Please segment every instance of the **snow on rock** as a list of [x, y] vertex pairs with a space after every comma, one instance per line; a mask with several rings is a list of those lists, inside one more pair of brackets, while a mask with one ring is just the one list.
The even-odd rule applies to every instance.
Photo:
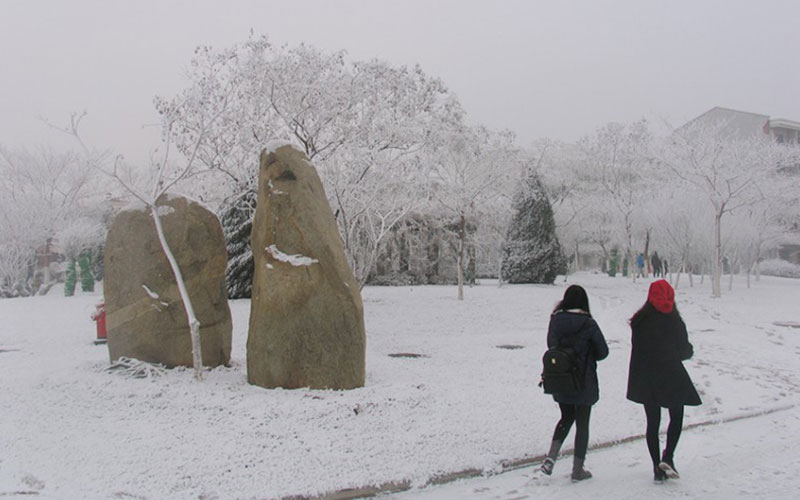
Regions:
[[155, 300], [158, 299], [159, 299], [159, 295], [151, 290], [144, 284], [141, 284], [142, 287], [151, 298]]
[[162, 217], [175, 212], [174, 208], [170, 206], [166, 205], [162, 205], [157, 207], [157, 214], [161, 217]]
[[292, 255], [286, 254], [277, 249], [276, 245], [273, 244], [265, 249], [274, 259], [283, 262], [285, 262], [297, 267], [302, 266], [309, 266], [320, 261], [316, 259], [296, 254]]

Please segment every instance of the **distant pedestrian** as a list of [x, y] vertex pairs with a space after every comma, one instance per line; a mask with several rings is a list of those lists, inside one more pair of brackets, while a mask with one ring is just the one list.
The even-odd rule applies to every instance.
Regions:
[[638, 272], [636, 277], [640, 277], [644, 278], [644, 257], [642, 253], [638, 253], [636, 261]]
[[[643, 404], [647, 421], [646, 440], [653, 466], [655, 482], [662, 482], [666, 479], [679, 477], [673, 458], [682, 428], [685, 405], [694, 406], [702, 404], [700, 398], [681, 361], [692, 358], [694, 346], [689, 342], [686, 327], [674, 303], [674, 289], [663, 279], [651, 283], [647, 301], [630, 319], [632, 334], [632, 345], [627, 392], [627, 399]], [[668, 408], [670, 417], [665, 448], [659, 458], [659, 431], [662, 408]]]
[[653, 271], [653, 277], [660, 277], [662, 274], [662, 263], [660, 258], [658, 254], [655, 250], [651, 258], [651, 263]]
[[576, 354], [578, 365], [582, 368], [584, 388], [578, 392], [553, 394], [553, 398], [559, 405], [561, 417], [555, 428], [549, 452], [541, 467], [542, 472], [551, 475], [561, 447], [574, 422], [576, 426], [572, 473], [571, 477], [574, 482], [592, 478], [591, 473], [583, 467], [588, 445], [591, 408], [599, 399], [599, 389], [596, 362], [608, 357], [608, 348], [602, 332], [590, 313], [588, 297], [584, 289], [577, 285], [571, 285], [565, 292], [563, 299], [558, 303], [550, 317], [547, 339], [548, 348], [559, 346], [572, 348]]
[[663, 272], [664, 278], [666, 278], [669, 271], [667, 258], [662, 260]]

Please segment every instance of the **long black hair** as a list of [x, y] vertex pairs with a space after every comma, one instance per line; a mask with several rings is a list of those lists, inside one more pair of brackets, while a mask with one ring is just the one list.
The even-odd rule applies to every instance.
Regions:
[[[629, 319], [629, 323], [632, 327], [636, 326], [644, 320], [656, 314], [662, 314], [647, 300], [642, 307]], [[673, 310], [668, 314], [672, 315], [676, 315], [680, 318], [680, 313], [678, 311], [677, 305], [673, 304]]]
[[558, 302], [554, 309], [554, 313], [560, 310], [565, 310], [578, 309], [584, 311], [591, 316], [589, 304], [588, 296], [584, 288], [578, 285], [570, 285], [565, 292], [562, 300]]

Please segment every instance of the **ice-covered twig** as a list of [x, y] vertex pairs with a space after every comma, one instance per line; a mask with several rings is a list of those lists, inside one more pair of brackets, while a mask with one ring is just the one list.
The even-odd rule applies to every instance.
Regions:
[[106, 371], [120, 375], [126, 378], [151, 378], [163, 375], [167, 372], [164, 365], [157, 363], [154, 364], [138, 360], [134, 358], [120, 357], [109, 366]]

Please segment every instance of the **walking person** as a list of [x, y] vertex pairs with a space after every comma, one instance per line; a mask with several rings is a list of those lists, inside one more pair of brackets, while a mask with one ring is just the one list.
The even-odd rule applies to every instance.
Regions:
[[[646, 418], [646, 440], [654, 471], [654, 480], [658, 482], [679, 477], [674, 461], [674, 454], [681, 434], [685, 405], [696, 406], [701, 404], [700, 398], [682, 362], [693, 356], [693, 345], [689, 342], [686, 327], [674, 303], [674, 290], [665, 279], [651, 283], [646, 303], [630, 319], [632, 334], [632, 346], [627, 391], [627, 399], [643, 405]], [[666, 445], [660, 457], [659, 429], [662, 408], [668, 409], [670, 419], [667, 431]]]
[[572, 481], [579, 481], [591, 478], [592, 474], [584, 468], [584, 464], [588, 445], [591, 408], [599, 399], [599, 388], [596, 362], [607, 357], [609, 352], [604, 336], [590, 313], [588, 297], [585, 290], [581, 286], [571, 285], [565, 292], [563, 299], [557, 304], [550, 318], [547, 339], [548, 349], [558, 346], [572, 348], [575, 352], [578, 364], [582, 368], [584, 384], [583, 390], [573, 393], [553, 393], [553, 398], [559, 405], [561, 417], [555, 428], [549, 452], [541, 467], [542, 472], [548, 475], [552, 474], [554, 465], [562, 445], [574, 423], [576, 427], [572, 473], [571, 477]]
[[661, 277], [662, 273], [662, 262], [656, 250], [651, 257], [651, 262], [653, 270], [653, 277]]

